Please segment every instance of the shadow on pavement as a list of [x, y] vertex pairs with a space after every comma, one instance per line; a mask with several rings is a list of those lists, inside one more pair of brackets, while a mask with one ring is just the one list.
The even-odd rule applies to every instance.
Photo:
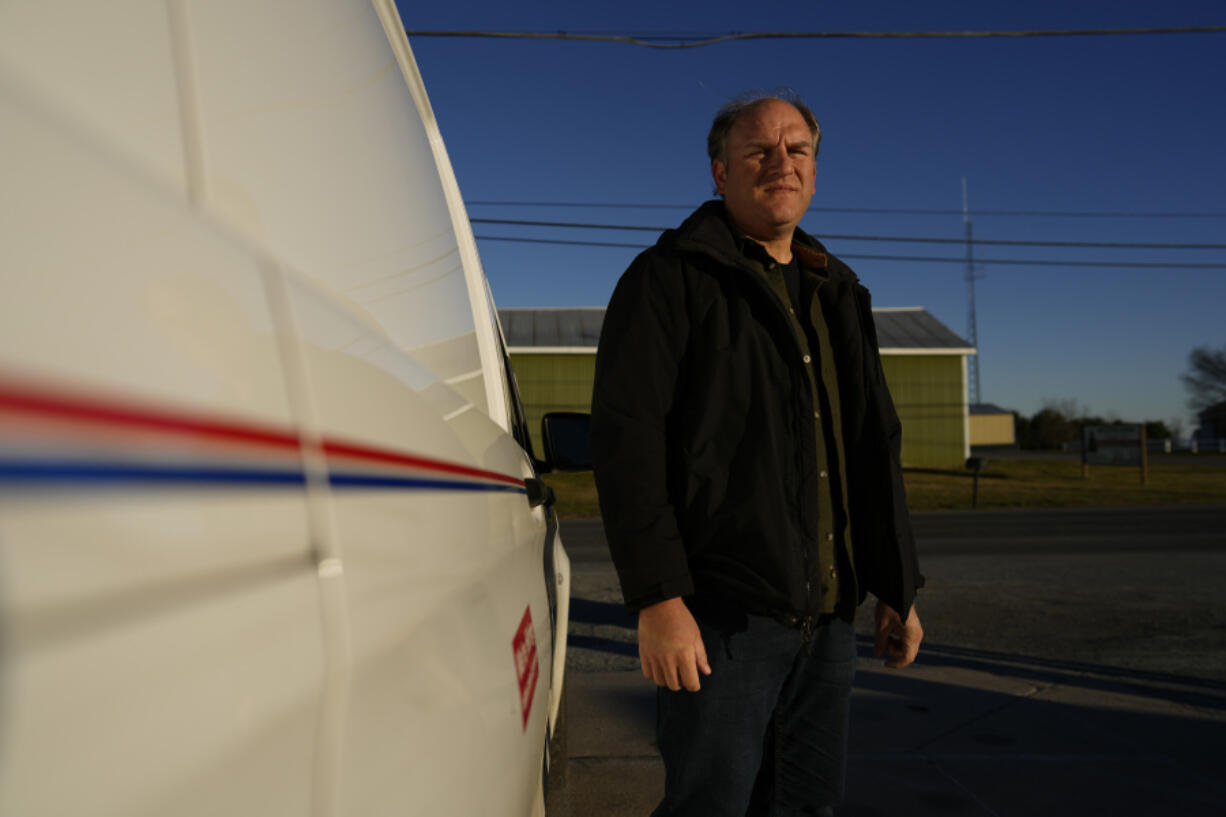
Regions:
[[[979, 649], [924, 643], [916, 665], [920, 667], [962, 669], [986, 672], [1038, 684], [1055, 684], [1105, 692], [1132, 693], [1187, 706], [1226, 711], [1226, 683], [1212, 679], [1056, 659], [1041, 658]], [[858, 654], [861, 659], [873, 660], [873, 640], [867, 636], [858, 636]], [[861, 686], [861, 679], [857, 677], [857, 686]]]
[[612, 625], [632, 629], [636, 629], [636, 619], [626, 610], [625, 606], [619, 603], [594, 601], [573, 596], [570, 602], [570, 621], [595, 625]]
[[[1226, 697], [1219, 682], [1077, 662], [1040, 659], [994, 651], [928, 645], [918, 664], [900, 671], [884, 669], [876, 660], [862, 660], [853, 695], [847, 790], [840, 817], [983, 815], [991, 817], [1226, 814], [1226, 787], [1220, 775], [1226, 732]], [[654, 746], [654, 687], [636, 672], [573, 673], [571, 692], [572, 763], [568, 797], [569, 817], [617, 817], [650, 813], [662, 793], [663, 771]], [[860, 639], [860, 656], [871, 655], [871, 641]]]

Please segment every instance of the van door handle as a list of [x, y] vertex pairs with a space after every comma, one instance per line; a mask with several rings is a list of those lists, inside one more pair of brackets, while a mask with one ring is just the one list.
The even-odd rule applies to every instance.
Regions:
[[525, 483], [529, 504], [534, 508], [543, 505], [547, 508], [553, 506], [556, 500], [553, 489], [541, 480], [537, 478], [526, 478]]

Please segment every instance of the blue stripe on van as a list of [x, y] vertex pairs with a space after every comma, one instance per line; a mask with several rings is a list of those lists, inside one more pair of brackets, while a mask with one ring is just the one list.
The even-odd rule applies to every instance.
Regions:
[[[84, 461], [0, 460], [0, 484], [67, 484], [98, 483], [107, 484], [162, 483], [172, 485], [186, 484], [300, 486], [305, 484], [304, 472], [294, 469], [264, 469], [223, 467], [161, 465]], [[414, 490], [508, 492], [526, 494], [526, 488], [505, 484], [354, 473], [332, 473], [328, 479], [333, 487], [349, 489], [374, 488]]]

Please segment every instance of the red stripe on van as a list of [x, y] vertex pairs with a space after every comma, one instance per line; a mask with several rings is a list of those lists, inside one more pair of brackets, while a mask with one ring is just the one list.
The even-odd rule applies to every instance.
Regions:
[[[298, 449], [302, 444], [300, 437], [293, 433], [252, 424], [227, 423], [187, 414], [153, 411], [123, 402], [81, 398], [52, 390], [25, 385], [17, 386], [0, 381], [0, 411], [62, 418], [94, 424], [146, 429], [187, 436], [243, 442], [263, 447]], [[413, 454], [324, 439], [321, 444], [325, 454], [492, 480], [522, 487], [524, 480], [509, 475]]]
[[499, 473], [415, 455], [399, 453], [337, 442], [325, 439], [322, 444], [325, 454], [333, 456], [344, 456], [379, 462], [422, 468], [447, 473], [484, 478], [519, 486], [524, 486], [524, 480]]
[[0, 409], [44, 416], [48, 415], [106, 425], [145, 428], [199, 437], [228, 439], [281, 448], [298, 448], [300, 443], [298, 435], [252, 425], [242, 426], [215, 422], [204, 418], [153, 412], [128, 404], [110, 401], [84, 400], [80, 398], [46, 390], [27, 387], [14, 387], [0, 381]]

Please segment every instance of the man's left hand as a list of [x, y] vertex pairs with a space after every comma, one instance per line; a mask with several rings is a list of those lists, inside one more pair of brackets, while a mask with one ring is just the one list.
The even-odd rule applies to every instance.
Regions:
[[922, 629], [918, 615], [912, 605], [905, 622], [898, 612], [885, 603], [878, 601], [876, 608], [875, 653], [876, 657], [890, 656], [885, 662], [885, 667], [896, 668], [905, 667], [915, 660], [923, 635]]

